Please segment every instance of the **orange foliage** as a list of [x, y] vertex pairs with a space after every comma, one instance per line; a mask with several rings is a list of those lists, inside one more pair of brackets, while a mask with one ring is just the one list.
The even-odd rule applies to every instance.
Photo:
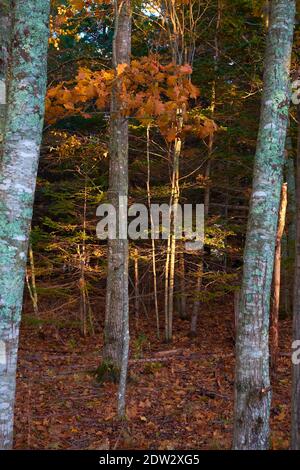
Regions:
[[86, 68], [80, 68], [74, 81], [61, 83], [48, 91], [46, 103], [46, 116], [49, 123], [53, 123], [57, 120], [69, 115], [80, 114], [87, 116], [93, 110], [102, 110], [108, 107], [112, 85], [117, 81], [119, 86], [119, 97], [121, 105], [121, 111], [124, 116], [136, 118], [145, 125], [152, 123], [158, 126], [161, 132], [169, 142], [173, 141], [179, 134], [177, 123], [179, 114], [183, 119], [184, 124], [180, 132], [192, 132], [202, 138], [206, 137], [216, 130], [216, 126], [213, 121], [201, 118], [194, 118], [192, 124], [188, 125], [189, 116], [188, 112], [190, 99], [195, 99], [200, 95], [197, 87], [191, 83], [190, 76], [192, 70], [189, 65], [178, 66], [172, 63], [163, 66], [155, 55], [131, 61], [131, 66], [124, 64], [119, 65], [116, 73], [112, 70], [92, 71]]

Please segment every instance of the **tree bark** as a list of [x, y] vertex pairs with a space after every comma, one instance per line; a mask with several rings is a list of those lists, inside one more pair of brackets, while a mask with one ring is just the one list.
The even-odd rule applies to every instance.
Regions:
[[[166, 323], [167, 327], [166, 332], [166, 341], [171, 343], [173, 336], [173, 325], [174, 303], [175, 270], [177, 241], [176, 238], [176, 229], [178, 222], [178, 210], [180, 193], [179, 182], [179, 162], [182, 146], [182, 141], [180, 137], [177, 137], [174, 144], [173, 170], [172, 181], [172, 204], [174, 209], [171, 226], [170, 245], [170, 258], [169, 273], [168, 296], [168, 306], [167, 315], [168, 319]], [[182, 118], [178, 117], [178, 131], [181, 132], [182, 126]]]
[[3, 156], [0, 166], [0, 327], [0, 449], [11, 449], [13, 441], [13, 418], [19, 327], [21, 316], [28, 243], [35, 189], [44, 114], [44, 103], [46, 88], [46, 79], [48, 35], [50, 0], [20, 0], [15, 3], [12, 37], [12, 51], [10, 69], [11, 77], [10, 81], [3, 147]]
[[[118, 77], [118, 64], [130, 64], [131, 42], [131, 13], [130, 0], [115, 0], [114, 4], [115, 12], [115, 31], [113, 43], [113, 63], [116, 79], [112, 90], [111, 107], [110, 159], [109, 188], [109, 200], [115, 207], [118, 222], [120, 216], [119, 230], [127, 226], [128, 167], [128, 119], [122, 115], [122, 104], [119, 97], [121, 88], [122, 76]], [[129, 337], [128, 328], [128, 247], [127, 232], [122, 239], [119, 232], [116, 240], [108, 240], [108, 268], [105, 323], [103, 361], [111, 367], [118, 376], [121, 368], [124, 349], [124, 338]], [[120, 208], [120, 196], [125, 202], [125, 211]]]
[[181, 319], [187, 319], [188, 315], [187, 308], [187, 298], [185, 276], [186, 276], [185, 269], [185, 251], [184, 253], [185, 247], [184, 242], [180, 244], [180, 250], [178, 254], [179, 258], [179, 284], [180, 288], [179, 305], [179, 315]]
[[233, 448], [243, 450], [262, 450], [269, 448], [269, 423], [271, 396], [269, 370], [269, 324], [270, 298], [274, 259], [275, 244], [284, 158], [285, 143], [288, 120], [290, 58], [292, 49], [295, 8], [295, 1], [273, 0], [271, 7], [265, 62], [264, 89], [258, 138], [254, 167], [254, 176], [244, 257], [244, 264], [236, 346], [235, 415]]
[[25, 276], [28, 289], [30, 297], [32, 302], [33, 310], [35, 316], [38, 317], [39, 310], [38, 307], [38, 297], [36, 285], [36, 278], [35, 267], [33, 250], [32, 245], [30, 242], [28, 251], [30, 267], [30, 275], [29, 272], [28, 267], [27, 267]]
[[267, 28], [269, 27], [270, 19], [270, 8], [271, 10], [270, 0], [266, 0], [264, 1], [263, 10], [263, 16], [266, 29]]
[[[211, 119], [214, 119], [214, 117], [216, 106], [216, 92], [217, 76], [218, 72], [220, 51], [219, 46], [219, 33], [221, 24], [222, 8], [221, 0], [217, 0], [217, 11], [216, 28], [214, 42], [215, 49], [214, 56], [214, 70], [215, 76], [212, 84], [211, 103], [210, 112], [211, 110]], [[214, 134], [212, 133], [209, 137], [208, 146], [208, 150], [207, 163], [205, 171], [205, 177], [207, 180], [207, 184], [204, 191], [204, 216], [207, 218], [209, 214], [211, 194], [211, 184], [210, 182], [212, 162], [214, 149]]]
[[[296, 171], [296, 238], [294, 284], [294, 294], [293, 317], [293, 341], [300, 341], [300, 106], [298, 106], [298, 141], [297, 148]], [[294, 363], [292, 367], [292, 408], [291, 412], [292, 418], [292, 433], [291, 446], [293, 450], [300, 450], [300, 364], [296, 364]]]
[[139, 272], [139, 258], [138, 249], [136, 248], [135, 247], [133, 255], [134, 265], [134, 305], [135, 315], [136, 325], [138, 325], [140, 306], [140, 292], [139, 285], [140, 287]]

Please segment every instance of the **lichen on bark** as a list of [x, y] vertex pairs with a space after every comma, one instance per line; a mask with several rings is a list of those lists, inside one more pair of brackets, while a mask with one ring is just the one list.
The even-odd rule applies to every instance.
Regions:
[[0, 163], [0, 317], [0, 340], [4, 351], [0, 367], [0, 449], [8, 449], [12, 447], [13, 435], [13, 417], [19, 326], [21, 316], [29, 231], [30, 230], [40, 146], [42, 135], [47, 74], [47, 55], [50, 0], [19, 0], [14, 3], [11, 51], [9, 63], [10, 78], [1, 162]]
[[269, 447], [269, 423], [271, 395], [269, 372], [269, 325], [270, 299], [279, 204], [282, 181], [282, 176], [290, 94], [289, 89], [289, 73], [295, 13], [295, 1], [274, 0], [271, 5], [271, 10], [265, 61], [264, 86], [260, 123], [254, 167], [253, 189], [251, 199], [244, 259], [243, 278], [238, 323], [236, 347], [236, 365], [234, 449], [264, 450]]

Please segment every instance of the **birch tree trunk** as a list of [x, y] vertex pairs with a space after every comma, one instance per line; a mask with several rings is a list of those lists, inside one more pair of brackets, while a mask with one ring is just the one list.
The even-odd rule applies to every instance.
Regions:
[[11, 0], [0, 0], [0, 144], [3, 140], [3, 134], [5, 118], [6, 111], [7, 93], [6, 77], [7, 75], [7, 64], [8, 60], [10, 43], [11, 27]]
[[285, 143], [288, 120], [290, 56], [292, 47], [295, 12], [295, 1], [274, 0], [271, 5], [270, 22], [266, 49], [264, 85], [260, 124], [254, 168], [254, 177], [244, 258], [244, 265], [236, 345], [235, 417], [233, 449], [247, 450], [263, 450], [269, 448], [269, 423], [271, 396], [269, 370], [269, 325], [270, 299], [273, 270], [275, 244], [284, 158]]
[[10, 69], [11, 76], [10, 81], [3, 147], [3, 156], [0, 166], [0, 333], [0, 449], [11, 449], [13, 441], [13, 419], [19, 326], [21, 315], [28, 243], [35, 189], [44, 114], [44, 101], [46, 89], [46, 79], [49, 11], [51, 2], [47, 0], [18, 0], [15, 4], [12, 37], [12, 49]]
[[[294, 296], [293, 315], [293, 341], [300, 341], [300, 106], [298, 106], [298, 142], [297, 149], [296, 172], [296, 239], [295, 262]], [[294, 363], [292, 371], [292, 408], [291, 412], [292, 418], [292, 437], [291, 444], [292, 450], [300, 450], [300, 364]]]
[[[166, 328], [166, 341], [171, 343], [173, 335], [174, 293], [175, 279], [176, 246], [177, 248], [176, 237], [176, 230], [178, 222], [178, 209], [180, 193], [179, 182], [179, 162], [182, 146], [182, 141], [180, 137], [175, 139], [174, 148], [172, 186], [172, 204], [174, 209], [171, 226], [170, 245], [170, 258], [169, 273], [168, 296], [168, 304]], [[178, 125], [179, 132], [181, 132], [182, 126], [182, 120], [179, 116]]]
[[[109, 201], [116, 208], [117, 222], [121, 214], [119, 230], [127, 226], [127, 203], [125, 213], [120, 206], [120, 197], [127, 201], [128, 191], [128, 119], [122, 115], [122, 104], [119, 98], [122, 77], [118, 77], [118, 64], [130, 64], [131, 42], [131, 9], [130, 0], [115, 0], [114, 4], [115, 12], [115, 31], [113, 43], [113, 64], [116, 75], [115, 83], [112, 91], [111, 106], [110, 162], [109, 187]], [[118, 378], [120, 372], [124, 350], [124, 337], [129, 340], [128, 309], [128, 243], [126, 230], [126, 237], [122, 238], [118, 235], [116, 240], [108, 240], [108, 268], [104, 341], [103, 362], [113, 373]]]

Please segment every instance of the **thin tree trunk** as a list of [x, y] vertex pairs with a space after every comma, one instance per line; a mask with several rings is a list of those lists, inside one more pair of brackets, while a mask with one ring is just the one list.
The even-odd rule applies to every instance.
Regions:
[[28, 269], [26, 267], [26, 280], [29, 293], [32, 303], [35, 316], [38, 317], [38, 298], [36, 286], [36, 282], [35, 267], [33, 251], [31, 242], [30, 244], [29, 242], [29, 248], [28, 250], [30, 266], [30, 270], [31, 272], [29, 277]]
[[[179, 189], [179, 160], [181, 152], [182, 142], [180, 137], [175, 139], [174, 148], [173, 173], [173, 197], [172, 202], [174, 210], [172, 220], [170, 248], [170, 267], [169, 278], [168, 301], [168, 319], [166, 337], [166, 341], [172, 341], [173, 331], [174, 298], [175, 273], [176, 251], [176, 231], [178, 220]], [[179, 132], [181, 131], [182, 125], [182, 120], [179, 116]]]
[[[166, 254], [165, 273], [164, 294], [164, 301], [165, 323], [165, 341], [168, 342], [169, 340], [169, 284], [170, 266], [170, 262], [171, 240], [171, 231], [168, 236]], [[170, 205], [172, 205], [173, 196], [173, 187], [172, 190], [172, 194], [170, 200]]]
[[93, 314], [89, 298], [89, 293], [86, 278], [87, 255], [86, 246], [87, 213], [87, 199], [88, 195], [87, 186], [87, 173], [85, 173], [84, 199], [83, 204], [82, 233], [82, 244], [78, 246], [78, 254], [80, 262], [80, 278], [79, 280], [80, 298], [81, 330], [82, 337], [86, 337], [88, 333], [88, 323], [89, 325], [89, 331], [93, 336], [95, 332], [94, 325]]
[[289, 274], [289, 265], [288, 252], [287, 239], [287, 235], [288, 234], [284, 233], [282, 239], [281, 247], [282, 257], [281, 255], [282, 263], [282, 282], [281, 280], [282, 288], [281, 286], [282, 305], [283, 309], [285, 318], [290, 317], [291, 306], [290, 297], [290, 282], [291, 282]]
[[[118, 65], [130, 63], [131, 43], [131, 9], [130, 0], [115, 0], [114, 4], [115, 12], [115, 31], [113, 43], [113, 64], [115, 71], [115, 82], [112, 90], [111, 107], [110, 161], [109, 186], [109, 200], [116, 209], [118, 232], [116, 240], [108, 240], [108, 268], [105, 323], [103, 361], [113, 372], [117, 379], [125, 359], [128, 354], [129, 323], [128, 318], [129, 313], [128, 296], [128, 255], [127, 224], [128, 171], [128, 119], [122, 115], [122, 104], [120, 100], [122, 77], [118, 77]], [[127, 232], [122, 235], [121, 230]]]
[[[216, 106], [216, 84], [220, 52], [219, 47], [219, 33], [221, 22], [221, 15], [222, 11], [221, 0], [218, 0], [217, 7], [217, 18], [215, 36], [214, 43], [215, 47], [214, 60], [214, 69], [215, 77], [212, 84], [211, 110], [211, 117], [213, 120]], [[209, 137], [207, 163], [205, 171], [205, 177], [207, 180], [207, 184], [204, 191], [204, 216], [207, 217], [209, 213], [210, 203], [211, 189], [209, 180], [211, 175], [211, 170], [212, 162], [214, 147], [214, 132]]]
[[50, 0], [19, 0], [15, 5], [12, 38], [13, 44], [10, 68], [11, 73], [3, 147], [3, 156], [0, 166], [0, 333], [0, 449], [11, 449], [13, 440], [13, 418], [19, 327], [21, 316], [29, 234], [31, 222], [41, 139], [42, 135], [47, 73], [46, 75], [48, 36], [48, 28]]
[[213, 134], [209, 136], [208, 149], [208, 159], [206, 167], [205, 172], [206, 185], [204, 191], [204, 216], [207, 217], [209, 213], [210, 201], [211, 189], [210, 184], [211, 168], [212, 162], [212, 158], [214, 142], [214, 138]]
[[[296, 238], [295, 261], [294, 297], [293, 316], [293, 341], [300, 341], [300, 106], [298, 106], [298, 140], [296, 166]], [[292, 370], [292, 408], [291, 412], [292, 420], [292, 425], [291, 448], [294, 450], [300, 450], [300, 364], [293, 363]]]
[[184, 247], [184, 243], [181, 243], [179, 255], [179, 284], [180, 288], [179, 305], [179, 315], [181, 319], [186, 319], [187, 317], [187, 303], [186, 292], [185, 271], [185, 264]]
[[138, 324], [139, 314], [140, 308], [140, 304], [139, 300], [140, 296], [139, 287], [139, 271], [138, 254], [138, 250], [139, 249], [135, 248], [133, 257], [134, 261], [134, 296], [135, 316], [136, 324]]
[[278, 211], [279, 207], [285, 144], [288, 119], [290, 58], [292, 49], [295, 12], [295, 1], [275, 0], [272, 3], [265, 59], [264, 89], [256, 155], [254, 167], [254, 176], [244, 257], [244, 264], [236, 347], [235, 411], [233, 448], [243, 450], [262, 450], [269, 448], [269, 424], [271, 397], [269, 369], [269, 323], [270, 301]]
[[271, 316], [270, 339], [271, 351], [271, 363], [273, 371], [275, 372], [277, 364], [279, 333], [279, 311], [280, 305], [281, 273], [281, 244], [285, 226], [287, 202], [287, 185], [285, 182], [282, 186], [281, 197], [281, 201], [279, 211], [277, 234], [276, 238], [274, 266], [273, 283], [274, 289]]
[[236, 345], [235, 413], [233, 449], [263, 450], [269, 448], [269, 424], [271, 397], [269, 369], [269, 324], [270, 298], [273, 270], [278, 211], [279, 207], [285, 144], [288, 119], [290, 58], [292, 49], [295, 12], [295, 1], [273, 0], [272, 5], [266, 50], [264, 86], [260, 124], [254, 167], [254, 176], [244, 257], [244, 265]]
[[263, 10], [263, 14], [265, 25], [265, 26], [268, 30], [270, 18], [270, 0], [265, 0], [264, 3]]
[[[171, 235], [172, 227], [170, 222], [170, 230], [168, 236], [167, 243], [166, 256], [165, 271], [164, 294], [164, 298], [165, 328], [165, 341], [168, 342], [170, 341], [169, 334], [169, 295], [170, 273], [170, 263], [171, 253], [172, 233]], [[174, 168], [173, 166], [172, 174], [172, 178], [171, 193], [169, 203], [171, 209], [173, 203], [173, 197], [175, 189], [174, 184], [175, 180], [174, 175]], [[170, 209], [169, 214], [171, 220], [171, 211]], [[173, 164], [174, 166], [174, 161]]]
[[[127, 232], [125, 241], [120, 239], [121, 224], [127, 228], [127, 210], [123, 210], [119, 219], [119, 239], [110, 241], [109, 248], [109, 278], [107, 294], [106, 326], [109, 322], [109, 316], [115, 315], [116, 321], [113, 325], [121, 324], [121, 361], [117, 360], [114, 365], [120, 370], [120, 375], [118, 395], [118, 417], [124, 420], [126, 413], [126, 391], [130, 342], [129, 329], [128, 268], [128, 247]], [[128, 188], [128, 120], [123, 118], [120, 114], [122, 104], [119, 97], [119, 87], [121, 83], [117, 81], [116, 86], [112, 93], [111, 110], [112, 127], [111, 132], [111, 142], [110, 187], [112, 202], [117, 195], [125, 197], [127, 206]], [[114, 0], [115, 18], [115, 31], [113, 45], [113, 58], [115, 71], [119, 64], [130, 64], [131, 48], [131, 0]], [[123, 289], [123, 297], [119, 297], [118, 288]], [[116, 212], [120, 216], [120, 206]], [[118, 345], [115, 351], [120, 351]], [[119, 330], [118, 326], [115, 331]]]
[[160, 337], [160, 330], [159, 313], [158, 307], [157, 284], [157, 280], [156, 257], [156, 249], [154, 233], [154, 226], [152, 214], [151, 209], [151, 195], [150, 178], [151, 174], [150, 169], [150, 124], [147, 127], [147, 192], [148, 206], [150, 214], [151, 234], [152, 234], [151, 239], [152, 266], [153, 274], [154, 301], [155, 306], [156, 326], [158, 340]]

